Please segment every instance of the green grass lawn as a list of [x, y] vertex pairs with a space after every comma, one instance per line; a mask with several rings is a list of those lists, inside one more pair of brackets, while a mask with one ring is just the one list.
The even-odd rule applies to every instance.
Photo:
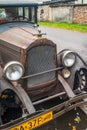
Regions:
[[79, 24], [65, 23], [51, 22], [38, 22], [39, 25], [44, 26], [52, 27], [65, 29], [70, 30], [82, 32], [87, 33], [87, 25]]

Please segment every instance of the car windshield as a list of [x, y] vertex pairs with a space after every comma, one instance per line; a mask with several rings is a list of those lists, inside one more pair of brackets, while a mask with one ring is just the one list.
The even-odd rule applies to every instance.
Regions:
[[35, 19], [36, 21], [35, 8], [33, 7], [4, 7], [6, 8], [2, 7], [4, 8], [0, 8], [0, 23], [4, 22], [19, 21], [26, 21], [35, 23], [36, 22]]

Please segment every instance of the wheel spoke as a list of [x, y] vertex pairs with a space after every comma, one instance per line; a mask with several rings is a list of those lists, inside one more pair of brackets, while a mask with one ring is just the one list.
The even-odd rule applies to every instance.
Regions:
[[84, 76], [84, 74], [80, 74], [80, 76]]
[[85, 84], [83, 83], [82, 84], [85, 88]]
[[86, 82], [86, 77], [85, 76], [86, 75], [82, 76], [82, 80], [85, 80]]
[[[87, 69], [83, 68], [82, 68], [78, 71], [76, 71], [75, 77], [76, 81], [75, 79], [75, 84], [74, 88], [76, 89], [77, 88], [79, 90], [83, 91], [83, 90], [87, 91]], [[79, 87], [76, 87], [77, 86]]]
[[84, 85], [82, 83], [81, 85], [81, 89], [83, 90], [84, 89]]
[[84, 79], [82, 79], [82, 82], [86, 82], [86, 80]]

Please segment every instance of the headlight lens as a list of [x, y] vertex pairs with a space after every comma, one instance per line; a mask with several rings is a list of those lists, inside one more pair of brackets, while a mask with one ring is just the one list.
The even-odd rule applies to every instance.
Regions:
[[4, 68], [4, 73], [7, 79], [9, 80], [16, 81], [20, 79], [23, 75], [24, 73], [24, 69], [23, 65], [19, 62], [15, 61], [10, 61], [12, 62], [7, 63], [5, 67]]
[[67, 67], [70, 67], [74, 65], [76, 58], [76, 57], [74, 53], [70, 51], [66, 51], [68, 52], [65, 52], [62, 58], [63, 65]]

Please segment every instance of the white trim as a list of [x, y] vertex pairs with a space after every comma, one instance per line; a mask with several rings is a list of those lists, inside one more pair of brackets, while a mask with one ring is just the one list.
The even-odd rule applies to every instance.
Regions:
[[0, 0], [0, 5], [7, 5], [20, 4], [38, 4], [38, 0]]

